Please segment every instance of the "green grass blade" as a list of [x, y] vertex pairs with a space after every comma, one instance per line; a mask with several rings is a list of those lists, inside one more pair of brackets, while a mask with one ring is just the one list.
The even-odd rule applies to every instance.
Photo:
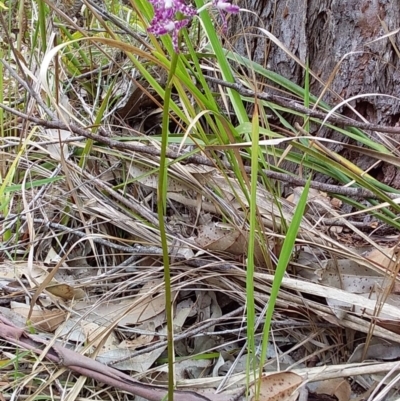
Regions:
[[[269, 338], [269, 334], [273, 315], [281, 284], [288, 265], [291, 259], [297, 236], [303, 216], [305, 211], [311, 179], [309, 179], [300, 198], [284, 240], [278, 263], [276, 269], [274, 279], [271, 290], [271, 295], [268, 304], [265, 321], [263, 329], [263, 335], [259, 369], [259, 378], [261, 378], [263, 368], [266, 357]], [[259, 393], [261, 381], [259, 381], [256, 397], [256, 400]]]

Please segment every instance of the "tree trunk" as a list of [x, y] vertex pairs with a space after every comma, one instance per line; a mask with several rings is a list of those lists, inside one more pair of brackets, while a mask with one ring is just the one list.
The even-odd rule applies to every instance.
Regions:
[[[342, 100], [357, 95], [370, 93], [391, 95], [400, 99], [400, 59], [398, 34], [373, 42], [386, 34], [400, 28], [400, 2], [388, 0], [310, 0], [306, 1], [292, 0], [247, 0], [239, 5], [256, 13], [243, 12], [231, 18], [228, 36], [237, 52], [248, 57], [298, 84], [303, 85], [304, 71], [300, 66], [276, 45], [272, 43], [257, 28], [247, 29], [251, 27], [264, 27], [280, 40], [284, 46], [305, 63], [308, 59], [310, 68], [323, 82], [327, 82], [334, 69], [340, 65], [330, 86], [331, 92], [327, 92], [323, 100], [333, 106]], [[350, 103], [354, 108], [371, 123], [390, 125], [398, 125], [400, 118], [400, 101], [386, 96], [367, 96]], [[394, 166], [382, 164], [372, 172], [378, 178], [395, 187], [400, 189], [400, 174]], [[365, 169], [372, 165], [373, 160], [359, 155], [351, 155], [338, 146], [335, 150]], [[311, 92], [315, 95], [319, 95], [324, 87], [315, 79], [311, 81]], [[330, 132], [324, 134], [342, 142], [349, 140], [341, 135]], [[344, 107], [343, 114], [354, 117], [354, 113]], [[379, 140], [373, 132], [368, 134]], [[245, 34], [237, 34], [242, 31], [245, 27]], [[246, 44], [251, 53], [246, 52]]]

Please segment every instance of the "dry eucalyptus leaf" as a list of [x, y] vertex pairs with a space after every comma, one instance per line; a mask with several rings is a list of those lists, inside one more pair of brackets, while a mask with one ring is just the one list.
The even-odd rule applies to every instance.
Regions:
[[[209, 224], [198, 227], [198, 236], [195, 240], [197, 244], [204, 249], [212, 251], [225, 251], [235, 244], [239, 239], [241, 235], [240, 231], [231, 226], [223, 227], [214, 223]], [[238, 252], [243, 253], [244, 249], [241, 247], [236, 248]]]
[[[319, 215], [324, 215], [332, 209], [332, 207], [329, 199], [327, 196], [327, 194], [312, 188], [310, 188], [308, 194], [307, 202], [308, 208], [308, 212], [312, 214]], [[297, 204], [299, 201], [301, 196], [304, 191], [304, 187], [296, 187], [293, 191], [293, 197], [291, 200], [292, 203]]]
[[[0, 264], [0, 279], [14, 279], [18, 277], [21, 277], [23, 273], [24, 272], [22, 267], [12, 264], [2, 264], [4, 263]], [[8, 282], [8, 280], [5, 281]]]
[[65, 140], [71, 137], [71, 132], [66, 130], [54, 129], [47, 129], [46, 132], [49, 141], [53, 141], [56, 142], [60, 141], [61, 145], [58, 143], [51, 144], [46, 146], [48, 152], [51, 158], [57, 161], [61, 161], [61, 152], [66, 160], [70, 156], [70, 152], [67, 144], [62, 144], [64, 140]]
[[294, 203], [294, 197], [295, 197], [293, 193], [289, 195], [288, 195], [286, 199], [288, 201], [292, 203], [293, 205]]
[[193, 300], [189, 299], [182, 300], [184, 301], [179, 302], [176, 308], [174, 320], [174, 332], [176, 333], [180, 333], [184, 324], [186, 320], [192, 312], [194, 307], [194, 303]]
[[[59, 310], [52, 310], [42, 309], [38, 306], [34, 306], [30, 319], [34, 327], [36, 327], [44, 331], [51, 332], [55, 331], [65, 320], [67, 313], [63, 311]], [[11, 310], [19, 314], [25, 318], [27, 318], [31, 307], [25, 304], [11, 301]]]
[[[218, 376], [226, 376], [229, 371], [232, 374], [247, 372], [246, 371], [248, 356], [248, 354], [245, 355], [242, 355], [238, 358], [232, 360], [228, 359], [223, 365], [219, 366], [218, 372]], [[233, 370], [232, 368], [233, 365]]]
[[369, 253], [362, 255], [367, 259], [381, 266], [386, 269], [394, 270], [398, 262], [399, 258], [397, 254], [398, 250], [398, 246], [393, 246], [395, 247], [389, 248], [374, 249]]
[[[177, 380], [192, 379], [197, 379], [203, 377], [208, 376], [207, 371], [211, 365], [212, 361], [208, 359], [185, 359], [175, 363], [175, 376]], [[168, 368], [165, 364], [159, 369], [156, 370], [159, 372], [163, 372], [168, 373]]]
[[[259, 401], [286, 401], [293, 398], [291, 398], [303, 381], [302, 377], [292, 372], [281, 372], [263, 376], [261, 379], [260, 396]], [[255, 381], [250, 388], [250, 401], [256, 401], [255, 392], [258, 384]]]
[[24, 329], [26, 328], [26, 318], [19, 314], [9, 308], [4, 307], [0, 306], [0, 314], [11, 322], [17, 327]]
[[[128, 167], [130, 175], [143, 185], [150, 188], [154, 189], [158, 188], [159, 177], [158, 173], [154, 173], [151, 168], [142, 165], [129, 162]], [[168, 180], [167, 192], [181, 192], [186, 191], [190, 189], [189, 187], [179, 182], [175, 179], [170, 177]]]
[[[221, 351], [219, 355], [218, 359], [214, 364], [212, 373], [212, 377], [219, 377], [220, 375], [220, 369], [228, 363], [226, 362], [231, 362], [231, 364], [234, 362], [235, 358], [234, 356], [227, 352], [223, 351]], [[227, 371], [230, 369], [225, 369], [223, 370]]]
[[53, 247], [50, 247], [48, 251], [45, 259], [44, 262], [46, 264], [58, 263], [61, 259], [60, 255], [57, 253]]
[[[209, 222], [211, 223], [204, 225], [198, 227], [198, 234], [195, 240], [196, 244], [203, 249], [211, 251], [224, 252], [238, 256], [247, 254], [248, 244], [248, 231], [240, 230], [230, 225], [224, 225], [220, 223]], [[264, 263], [264, 257], [258, 241], [255, 245], [254, 256], [257, 263], [262, 264]]]
[[[91, 322], [82, 321], [81, 326], [84, 332], [88, 342], [94, 347], [97, 348], [101, 343], [103, 347], [99, 351], [100, 354], [112, 350], [116, 349], [119, 343], [119, 340], [113, 332], [109, 333], [108, 329], [104, 326], [99, 325]], [[108, 336], [104, 342], [104, 335]]]
[[[161, 286], [160, 289], [161, 293], [154, 291], [163, 281], [161, 280], [149, 280], [142, 288], [139, 292], [136, 297], [128, 300], [118, 301], [113, 301], [94, 306], [94, 302], [81, 301], [74, 305], [74, 310], [80, 313], [85, 313], [86, 320], [100, 324], [108, 324], [117, 321], [119, 326], [132, 325], [140, 323], [148, 320], [153, 319], [161, 313], [165, 311], [165, 295]], [[92, 312], [87, 313], [88, 309]]]
[[[96, 360], [105, 364], [112, 364], [114, 368], [124, 370], [130, 370], [141, 373], [146, 372], [155, 362], [161, 355], [168, 346], [165, 345], [150, 352], [140, 355], [134, 357], [130, 357], [133, 351], [129, 349], [122, 349], [120, 348], [108, 351], [103, 353], [96, 358]], [[158, 334], [165, 338], [166, 332], [166, 328], [162, 328], [158, 330]]]
[[[45, 146], [50, 156], [55, 160], [59, 161], [63, 158], [67, 159], [71, 153], [68, 147], [68, 144], [63, 144], [63, 141], [71, 137], [72, 133], [68, 130], [52, 129], [46, 129], [45, 131], [48, 136], [48, 140], [56, 142]], [[64, 94], [60, 93], [59, 103], [57, 109], [61, 113], [62, 119], [67, 124], [70, 122], [71, 118], [70, 116], [73, 114], [71, 105], [68, 97]]]
[[[400, 358], [400, 345], [395, 343], [391, 343], [384, 341], [380, 339], [373, 339], [372, 343], [368, 345], [367, 349], [365, 353], [365, 360], [395, 360]], [[362, 362], [362, 358], [366, 344], [363, 343], [358, 345], [349, 358], [348, 363], [355, 363]]]
[[335, 315], [339, 320], [343, 320], [347, 315], [347, 313], [352, 311], [352, 305], [348, 303], [334, 299], [330, 298], [326, 298], [327, 303], [330, 308]]
[[314, 271], [319, 280], [315, 281], [330, 287], [339, 288], [350, 292], [359, 294], [374, 291], [376, 285], [380, 285], [382, 288], [385, 284], [385, 278], [377, 275], [377, 273], [368, 267], [362, 266], [355, 262], [347, 259], [342, 259], [336, 260], [333, 259], [321, 262], [322, 268]]
[[309, 384], [308, 387], [311, 392], [320, 395], [325, 394], [331, 396], [335, 396], [338, 401], [349, 401], [352, 393], [350, 385], [346, 380], [340, 378], [334, 379], [321, 381]]
[[131, 340], [128, 339], [121, 342], [118, 346], [118, 348], [123, 349], [128, 349], [132, 351], [139, 347], [144, 346], [152, 342], [154, 339], [156, 333], [155, 329], [155, 325], [154, 323], [150, 321], [151, 322], [145, 322], [140, 330], [144, 330], [149, 332], [149, 334], [144, 334], [137, 337]]
[[[123, 326], [137, 324], [152, 318], [165, 310], [165, 298], [163, 295], [159, 295], [154, 298], [150, 296], [144, 298], [136, 306], [132, 308], [132, 304], [134, 304], [135, 300], [123, 301], [114, 301], [102, 304], [96, 307], [85, 319], [98, 323], [107, 323], [118, 321], [118, 325]], [[89, 308], [93, 307], [93, 303], [84, 301], [77, 303], [73, 309], [79, 313], [85, 313]]]
[[112, 364], [112, 366], [118, 369], [123, 370], [128, 370], [137, 371], [137, 364], [134, 363], [130, 357], [133, 351], [131, 349], [127, 349], [115, 348], [115, 349], [108, 351], [102, 353], [96, 356], [96, 361], [100, 362], [106, 365]]
[[69, 300], [76, 299], [76, 300], [83, 299], [86, 295], [85, 291], [79, 288], [74, 288], [70, 285], [66, 284], [50, 284], [46, 289], [47, 291], [53, 295], [61, 298], [65, 300]]
[[55, 333], [57, 338], [61, 338], [65, 340], [83, 344], [87, 339], [84, 331], [81, 326], [84, 324], [80, 318], [69, 318], [64, 324], [58, 327]]
[[214, 173], [218, 171], [215, 167], [204, 165], [186, 164], [185, 166], [184, 164], [185, 171], [186, 171], [191, 174], [197, 174], [199, 175], [208, 177], [210, 173]]

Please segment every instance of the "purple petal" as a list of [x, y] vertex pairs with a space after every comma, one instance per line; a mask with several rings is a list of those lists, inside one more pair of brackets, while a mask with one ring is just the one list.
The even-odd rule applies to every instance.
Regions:
[[197, 10], [191, 5], [188, 5], [183, 2], [184, 1], [178, 0], [173, 0], [173, 8], [175, 12], [181, 12], [184, 16], [188, 17], [192, 17], [197, 14]]
[[196, 15], [197, 11], [192, 5], [187, 5], [181, 0], [149, 0], [157, 13], [157, 10], [163, 11], [168, 10], [174, 14], [176, 14], [179, 10], [184, 16], [190, 17]]
[[170, 9], [156, 9], [155, 12], [153, 19], [154, 20], [158, 21], [171, 20], [174, 18], [175, 14], [174, 10]]
[[163, 0], [148, 0], [150, 4], [152, 4], [154, 8], [158, 8], [162, 7], [162, 6], [164, 2]]
[[238, 13], [240, 10], [240, 8], [236, 5], [231, 4], [230, 2], [222, 0], [214, 0], [213, 3], [213, 5], [217, 8], [222, 11], [225, 11], [231, 13]]
[[154, 18], [147, 30], [148, 32], [157, 36], [160, 36], [171, 32], [176, 33], [178, 33], [180, 29], [181, 29], [187, 25], [188, 25], [189, 21], [188, 19], [181, 20], [177, 21], [167, 20], [156, 20], [155, 22]]
[[[179, 30], [188, 25], [193, 16], [197, 14], [197, 10], [191, 5], [186, 4], [183, 0], [148, 0], [153, 5], [154, 11], [154, 16], [147, 30], [150, 33], [159, 36], [169, 33], [172, 33], [172, 37], [174, 49], [178, 52], [178, 48]], [[183, 15], [183, 19], [176, 20], [178, 13]]]
[[176, 29], [175, 24], [173, 21], [163, 21], [163, 24], [158, 21], [156, 22], [151, 24], [151, 25], [147, 30], [148, 32], [153, 34], [157, 36], [159, 36], [172, 32]]

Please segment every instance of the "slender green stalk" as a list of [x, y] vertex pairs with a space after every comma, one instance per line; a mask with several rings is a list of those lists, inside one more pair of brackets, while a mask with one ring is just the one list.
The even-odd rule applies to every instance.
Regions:
[[[108, 89], [106, 95], [101, 104], [97, 114], [94, 122], [94, 126], [91, 131], [94, 133], [97, 131], [98, 126], [100, 126], [103, 117], [106, 110], [109, 105], [109, 103], [112, 93], [113, 87], [113, 83]], [[83, 150], [81, 159], [78, 165], [82, 168], [84, 168], [88, 159], [89, 159], [93, 145], [93, 140], [88, 139]]]
[[254, 256], [255, 244], [257, 240], [256, 231], [258, 231], [257, 218], [257, 197], [259, 154], [259, 148], [258, 113], [256, 106], [253, 118], [251, 165], [251, 171], [250, 208], [250, 214], [249, 219], [250, 223], [247, 259], [246, 282], [246, 298], [247, 336], [248, 350], [246, 384], [248, 389], [250, 384], [250, 372], [256, 372], [255, 332], [255, 310], [254, 287], [254, 279], [255, 263]]
[[[305, 73], [304, 95], [304, 106], [307, 108], [311, 107], [310, 106], [310, 89], [309, 91], [310, 79], [309, 68], [308, 61], [307, 61]], [[306, 132], [310, 132], [310, 121], [308, 116], [304, 116], [304, 121], [303, 128]]]
[[294, 213], [292, 221], [286, 234], [276, 269], [269, 299], [263, 331], [262, 345], [260, 358], [259, 371], [259, 379], [256, 394], [256, 400], [259, 400], [262, 373], [264, 364], [266, 357], [272, 318], [280, 288], [286, 269], [291, 259], [293, 250], [303, 215], [305, 211], [311, 179], [311, 177], [307, 182], [298, 204]]
[[[3, 105], [4, 99], [4, 92], [3, 69], [3, 65], [4, 64], [0, 63], [0, 101]], [[4, 139], [4, 111], [1, 107], [0, 110], [0, 137]], [[3, 59], [4, 55], [4, 51], [0, 47], [0, 59]]]
[[[209, 40], [213, 51], [215, 53], [218, 63], [218, 65], [221, 71], [223, 79], [228, 82], [235, 82], [230, 65], [226, 56], [226, 52], [222, 47], [220, 38], [218, 36], [213, 23], [207, 10], [203, 10], [200, 14], [204, 29]], [[238, 92], [229, 88], [227, 91], [236, 115], [240, 123], [249, 121], [245, 106]], [[204, 4], [202, 0], [196, 0], [196, 4], [198, 8], [202, 7]]]
[[160, 235], [163, 252], [164, 275], [166, 308], [167, 330], [168, 352], [168, 400], [173, 401], [175, 380], [174, 382], [174, 345], [172, 295], [169, 258], [170, 257], [165, 223], [164, 219], [166, 214], [166, 208], [168, 169], [166, 155], [169, 133], [169, 107], [173, 83], [173, 79], [179, 57], [177, 53], [173, 53], [172, 59], [165, 91], [162, 125], [162, 134], [160, 164], [160, 172], [158, 186], [158, 214], [160, 231]]
[[44, 1], [42, 0], [38, 0], [38, 18], [40, 34], [41, 38], [42, 52], [45, 53], [47, 48], [47, 40], [46, 19], [46, 5]]

